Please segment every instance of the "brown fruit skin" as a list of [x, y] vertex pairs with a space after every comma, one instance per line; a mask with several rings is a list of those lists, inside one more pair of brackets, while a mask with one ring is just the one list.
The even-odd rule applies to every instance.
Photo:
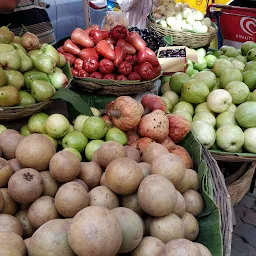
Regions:
[[0, 214], [0, 232], [13, 232], [22, 237], [23, 236], [23, 232], [22, 227], [20, 223], [14, 216], [7, 214]]
[[14, 159], [11, 159], [8, 161], [10, 164], [14, 172], [16, 172], [20, 170], [21, 168], [22, 170], [22, 168], [19, 163], [17, 159], [16, 158], [12, 158]]
[[33, 134], [26, 136], [18, 145], [16, 151], [16, 157], [18, 161], [23, 168], [32, 168], [37, 170], [38, 171], [43, 171], [47, 169], [48, 169], [49, 163], [51, 159], [56, 152], [56, 150], [53, 144], [50, 140], [50, 139], [45, 136], [41, 134]]
[[24, 137], [18, 132], [16, 130], [8, 129], [6, 130], [0, 134], [0, 146], [2, 149], [3, 156], [8, 160], [11, 159], [15, 158], [16, 150], [16, 149], [18, 145]]
[[42, 193], [43, 189], [43, 180], [39, 172], [34, 169], [30, 168], [25, 168], [13, 174], [9, 180], [8, 185], [8, 191], [11, 197], [17, 202], [23, 204], [27, 204], [31, 203], [37, 199], [38, 198], [39, 198]]
[[50, 221], [46, 223], [38, 229], [35, 232], [31, 238], [28, 245], [28, 249], [29, 255], [44, 256], [75, 256], [75, 254], [72, 250], [68, 242], [67, 235], [68, 229], [70, 226], [70, 221], [66, 219], [56, 219]]
[[170, 180], [173, 184], [175, 187], [181, 182], [184, 177], [186, 169], [184, 164], [182, 160], [177, 156], [173, 154], [169, 153], [168, 154], [164, 154], [154, 159], [152, 163], [152, 174], [159, 174], [164, 176]]
[[2, 193], [0, 189], [0, 214], [4, 206], [4, 198]]
[[148, 237], [144, 237], [139, 245], [135, 250], [131, 252], [131, 256], [139, 256], [143, 255], [148, 256], [160, 256], [161, 251], [165, 245], [160, 239], [150, 236], [146, 236]]
[[173, 141], [175, 144], [182, 142], [187, 135], [190, 131], [191, 130], [191, 126], [190, 122], [183, 117], [175, 114], [169, 114], [167, 115], [169, 122], [169, 136]]
[[120, 143], [112, 141], [109, 141], [102, 144], [97, 151], [97, 159], [99, 164], [104, 168], [106, 168], [111, 161], [117, 158], [121, 157], [125, 157], [126, 154], [125, 149]]
[[24, 241], [26, 245], [27, 250], [29, 245], [29, 244], [31, 241], [31, 237], [28, 238], [27, 237]]
[[192, 169], [194, 164], [193, 165], [193, 161], [187, 150], [184, 147], [177, 145], [169, 152], [176, 155], [180, 157], [183, 161], [185, 165], [185, 168], [188, 169]]
[[24, 209], [26, 210], [19, 210], [16, 214], [15, 216], [17, 220], [21, 223], [23, 230], [23, 237], [24, 239], [32, 236], [35, 230], [32, 226], [28, 219], [28, 209]]
[[50, 161], [49, 168], [50, 173], [53, 178], [57, 181], [62, 182], [67, 182], [71, 181], [76, 178], [79, 174], [81, 169], [81, 163], [79, 159], [73, 153], [66, 151], [60, 151], [54, 155]]
[[208, 248], [206, 247], [202, 244], [194, 242], [195, 246], [196, 245], [200, 252], [202, 256], [212, 256], [212, 255]]
[[118, 194], [123, 195], [128, 195], [133, 193], [136, 192], [140, 184], [144, 177], [141, 169], [137, 162], [136, 162], [132, 159], [125, 157], [121, 158], [119, 158], [112, 161], [108, 166], [105, 171], [105, 177], [107, 185], [112, 191]]
[[175, 206], [177, 199], [176, 189], [172, 183], [168, 179], [161, 175], [153, 174], [146, 177], [141, 183], [138, 190], [138, 198], [139, 204], [143, 211], [152, 216], [159, 217], [165, 216], [171, 213]]
[[0, 191], [2, 192], [4, 200], [4, 203], [3, 208], [1, 213], [13, 215], [15, 215], [15, 214], [17, 210], [18, 206], [17, 202], [14, 201], [10, 195], [9, 196], [8, 189], [6, 188], [1, 188]]
[[33, 204], [29, 207], [28, 214], [28, 218], [32, 226], [37, 229], [45, 223], [51, 220], [59, 218], [59, 214], [55, 206], [54, 199], [53, 197], [46, 196], [42, 196], [32, 203]]
[[127, 137], [128, 141], [128, 146], [130, 146], [140, 138], [139, 134], [137, 132], [137, 128], [136, 130], [134, 129], [135, 130], [130, 130], [126, 132]]
[[[25, 256], [27, 255], [27, 249], [25, 244], [23, 240], [20, 236], [13, 232], [0, 232], [0, 247], [3, 248], [13, 248], [19, 251], [20, 253], [20, 255]], [[1, 250], [0, 253], [0, 255], [3, 255], [5, 254], [1, 254]]]
[[67, 217], [74, 217], [77, 213], [78, 212], [89, 205], [89, 197], [88, 193], [84, 187], [78, 183], [73, 181], [72, 181], [62, 185], [57, 192], [55, 198], [55, 205], [57, 210], [62, 216]]
[[105, 176], [105, 172], [104, 172], [101, 177], [100, 182], [100, 186], [106, 186], [107, 187]]
[[138, 163], [140, 162], [140, 158], [141, 158], [140, 154], [138, 150], [130, 146], [124, 146], [125, 152], [125, 157], [126, 157], [130, 158], [134, 160]]
[[198, 222], [195, 217], [191, 214], [187, 212], [186, 212], [181, 219], [182, 220], [185, 234], [184, 238], [185, 238], [191, 241], [195, 241], [198, 236], [199, 232], [199, 226]]
[[78, 179], [80, 179], [85, 182], [88, 186], [90, 190], [99, 185], [100, 184], [100, 180], [103, 173], [101, 168], [99, 164], [95, 162], [82, 162], [81, 165], [81, 169]]
[[186, 208], [186, 212], [188, 212], [192, 214], [192, 215], [196, 217], [200, 215], [204, 208], [204, 202], [201, 195], [196, 191], [192, 190], [187, 190], [183, 195], [183, 196], [185, 200]]
[[89, 192], [89, 188], [87, 184], [83, 181], [80, 179], [75, 179], [72, 181], [77, 182], [85, 188], [87, 192]]
[[89, 205], [92, 206], [101, 206], [106, 208], [110, 210], [115, 208], [119, 207], [119, 201], [117, 195], [110, 190], [110, 189], [105, 186], [100, 186], [93, 188], [89, 193], [89, 197], [90, 201]]
[[96, 206], [89, 206], [80, 211], [73, 219], [73, 220], [68, 231], [68, 240], [71, 247], [77, 255], [110, 256], [116, 255], [120, 248], [122, 243], [122, 235], [121, 228], [117, 219], [111, 211], [105, 208]]
[[163, 256], [174, 256], [181, 255], [198, 256], [202, 256], [199, 250], [196, 245], [192, 242], [186, 239], [176, 239], [167, 243], [163, 249], [160, 255]]
[[197, 190], [199, 189], [199, 185], [198, 176], [197, 172], [191, 169], [186, 169], [184, 177], [178, 186], [176, 186], [176, 188], [180, 193], [184, 193], [188, 190], [190, 189], [198, 191]]
[[2, 158], [0, 158], [0, 188], [5, 187], [7, 185], [9, 180], [13, 173], [12, 167], [11, 166], [8, 161]]
[[43, 180], [43, 189], [42, 196], [48, 196], [55, 197], [56, 194], [60, 186], [59, 182], [58, 182], [55, 180], [54, 180], [49, 171], [43, 171], [39, 173], [41, 176]]
[[142, 160], [147, 163], [152, 164], [153, 160], [162, 155], [165, 154], [169, 153], [169, 152], [163, 145], [156, 143], [150, 143], [146, 148], [143, 153], [142, 156]]
[[123, 196], [121, 198], [121, 203], [122, 207], [128, 208], [132, 210], [137, 213], [137, 214], [141, 216], [145, 215], [144, 211], [143, 211], [139, 205], [137, 192], [129, 195]]
[[166, 146], [166, 148], [170, 153], [171, 151], [176, 145], [170, 137], [169, 136], [161, 143], [165, 148]]
[[148, 176], [152, 173], [152, 169], [151, 165], [145, 162], [142, 162], [138, 163], [142, 170], [142, 171], [144, 178]]
[[186, 208], [184, 196], [183, 198], [182, 194], [178, 191], [176, 191], [177, 195], [177, 201], [174, 209], [173, 212], [175, 214], [180, 218], [182, 218], [185, 213]]
[[154, 237], [156, 237], [161, 240], [165, 244], [172, 240], [182, 238], [184, 238], [185, 232], [184, 234], [184, 229], [182, 220], [176, 215], [172, 213], [168, 215], [163, 217], [153, 218], [150, 225], [150, 234]]
[[141, 241], [143, 237], [143, 224], [144, 224], [140, 216], [130, 209], [123, 207], [119, 207], [112, 210], [111, 211], [116, 217], [121, 227], [122, 233], [123, 235], [122, 244], [119, 250], [119, 253], [126, 253], [130, 252], [136, 248], [139, 244]]

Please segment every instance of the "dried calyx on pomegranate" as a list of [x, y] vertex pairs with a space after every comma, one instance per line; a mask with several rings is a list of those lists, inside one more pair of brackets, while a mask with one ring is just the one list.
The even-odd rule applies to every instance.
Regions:
[[144, 109], [141, 103], [140, 103], [134, 99], [128, 96], [120, 96], [112, 103], [108, 106], [108, 115], [110, 116], [113, 123], [116, 127], [124, 131], [132, 130], [134, 128], [138, 125], [144, 112]]

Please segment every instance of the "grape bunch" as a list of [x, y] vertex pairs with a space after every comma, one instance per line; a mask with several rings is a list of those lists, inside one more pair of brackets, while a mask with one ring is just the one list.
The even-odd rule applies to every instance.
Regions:
[[137, 27], [133, 27], [128, 30], [130, 31], [134, 31], [138, 33], [146, 43], [147, 47], [154, 51], [156, 54], [159, 48], [160, 47], [165, 47], [166, 45], [166, 44], [162, 36], [159, 36], [155, 31], [148, 29], [138, 29]]

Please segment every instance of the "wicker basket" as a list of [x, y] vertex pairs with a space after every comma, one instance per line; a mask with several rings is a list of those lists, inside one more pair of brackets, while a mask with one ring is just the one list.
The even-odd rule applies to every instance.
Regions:
[[[249, 190], [255, 171], [256, 165], [256, 163], [251, 163], [248, 168], [243, 175], [234, 182], [231, 184], [227, 186], [228, 191], [231, 198], [232, 205], [234, 205], [240, 202], [241, 200]], [[245, 167], [248, 166], [248, 163], [244, 163], [242, 167], [236, 172], [238, 172]]]
[[88, 78], [81, 78], [75, 77], [72, 82], [72, 86], [73, 86], [83, 91], [88, 92], [92, 92], [96, 94], [105, 95], [113, 95], [117, 96], [126, 95], [133, 95], [145, 92], [145, 91], [150, 90], [154, 87], [154, 82], [159, 79], [162, 74], [162, 72], [159, 76], [154, 79], [153, 80], [140, 82], [141, 81], [119, 81], [103, 80]]
[[217, 28], [215, 24], [213, 22], [211, 27], [210, 28], [208, 33], [196, 33], [185, 31], [176, 31], [169, 28], [164, 28], [159, 24], [156, 23], [150, 14], [147, 18], [147, 27], [150, 28], [160, 35], [163, 36], [172, 36], [173, 38], [173, 44], [175, 45], [186, 46], [192, 48], [198, 48], [206, 46], [210, 44], [212, 40], [216, 37]]
[[204, 147], [203, 148], [204, 159], [206, 160], [207, 164], [211, 170], [211, 174], [213, 182], [213, 187], [214, 197], [216, 204], [217, 204], [220, 211], [221, 217], [221, 229], [223, 240], [223, 256], [230, 256], [231, 254], [232, 233], [233, 231], [232, 215], [231, 206], [231, 200], [230, 195], [226, 186], [224, 177], [219, 167], [217, 162], [212, 156], [210, 152]]
[[[29, 106], [23, 107], [19, 106], [11, 107], [0, 107], [0, 121], [12, 121], [28, 117], [34, 114], [50, 108], [54, 101], [55, 100], [48, 100], [46, 101], [34, 104]], [[70, 66], [68, 61], [67, 64], [62, 68], [68, 79], [68, 83], [65, 88], [69, 88], [73, 77], [71, 71], [71, 70]]]

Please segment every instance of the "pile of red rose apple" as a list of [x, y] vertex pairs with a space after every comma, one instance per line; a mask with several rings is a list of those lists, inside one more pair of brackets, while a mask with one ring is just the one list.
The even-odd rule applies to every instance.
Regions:
[[151, 80], [159, 76], [161, 72], [161, 67], [155, 54], [152, 50], [146, 47], [145, 41], [141, 38], [137, 32], [129, 32], [124, 26], [118, 25], [111, 30], [112, 31], [101, 30], [98, 25], [94, 25], [86, 29], [77, 28], [71, 33], [71, 38], [65, 41], [64, 45], [58, 48], [58, 52], [63, 53], [70, 63], [72, 68], [72, 74], [76, 77], [82, 78], [87, 77], [98, 79], [117, 80], [135, 80], [144, 81]]

